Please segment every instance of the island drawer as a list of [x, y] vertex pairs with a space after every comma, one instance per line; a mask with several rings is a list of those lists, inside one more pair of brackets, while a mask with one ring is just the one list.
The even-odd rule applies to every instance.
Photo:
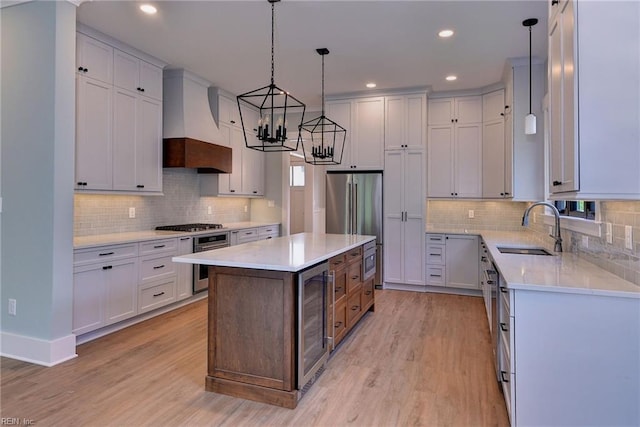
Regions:
[[354, 291], [352, 290], [361, 283], [361, 262], [356, 262], [349, 265], [347, 273], [347, 293], [350, 294]]
[[140, 282], [147, 282], [151, 280], [156, 280], [176, 274], [176, 264], [172, 260], [172, 255], [163, 255], [157, 256], [150, 255], [141, 258], [140, 267]]
[[347, 287], [347, 273], [346, 267], [335, 271], [334, 280], [334, 301], [338, 301], [346, 295]]
[[128, 244], [105, 246], [74, 250], [74, 266], [90, 264], [98, 262], [107, 262], [125, 258], [138, 256], [138, 243], [131, 243], [133, 244]]
[[175, 291], [176, 287], [176, 279], [175, 276], [164, 281], [160, 281], [153, 285], [148, 287], [139, 289], [138, 304], [138, 309], [139, 313], [143, 313], [165, 305], [175, 301], [176, 299]]
[[329, 268], [333, 270], [338, 269], [342, 267], [346, 264], [346, 254], [344, 253], [333, 257], [329, 259]]
[[349, 250], [346, 255], [347, 259], [347, 262], [350, 263], [360, 261], [362, 260], [362, 246], [359, 246], [359, 247]]
[[165, 239], [149, 241], [140, 243], [140, 255], [150, 255], [159, 253], [172, 252], [175, 256], [177, 253], [177, 238], [168, 238], [170, 239]]
[[368, 307], [374, 299], [374, 277], [371, 278], [364, 282], [362, 286], [362, 296], [361, 301], [363, 309]]
[[334, 330], [333, 332], [334, 346], [337, 345], [346, 331], [347, 307], [346, 301], [342, 301], [344, 302], [336, 304], [335, 309], [335, 313], [333, 322]]
[[348, 297], [347, 306], [347, 324], [349, 327], [355, 323], [359, 316], [362, 310], [362, 298], [361, 287], [358, 287], [353, 294]]

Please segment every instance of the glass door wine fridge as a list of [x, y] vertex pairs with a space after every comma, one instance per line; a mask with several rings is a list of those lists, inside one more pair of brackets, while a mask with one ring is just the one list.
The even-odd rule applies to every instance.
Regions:
[[322, 371], [329, 354], [329, 350], [327, 330], [328, 284], [329, 276], [329, 264], [325, 262], [298, 273], [298, 373], [297, 384], [299, 390], [303, 390], [305, 385], [313, 383]]

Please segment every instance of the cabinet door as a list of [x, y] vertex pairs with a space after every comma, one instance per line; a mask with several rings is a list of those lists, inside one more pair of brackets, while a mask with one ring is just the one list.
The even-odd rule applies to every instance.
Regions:
[[113, 126], [113, 187], [115, 190], [136, 191], [136, 138], [138, 119], [138, 95], [127, 90], [116, 88], [114, 91]]
[[384, 209], [384, 243], [385, 247], [383, 260], [384, 264], [383, 270], [384, 276], [384, 282], [402, 283], [403, 277], [402, 273], [403, 269], [403, 241], [402, 237], [403, 225], [403, 207], [402, 203], [403, 193], [403, 151], [401, 150], [385, 151], [385, 171], [383, 175], [383, 181], [384, 195], [383, 199]]
[[236, 100], [231, 99], [224, 96], [218, 96], [219, 120], [220, 122], [236, 126], [240, 126], [240, 121], [239, 112]]
[[429, 126], [436, 125], [450, 125], [454, 119], [454, 102], [453, 98], [444, 98], [440, 99], [430, 99], [428, 103], [428, 122]]
[[406, 141], [405, 127], [406, 105], [406, 100], [404, 96], [393, 96], [385, 98], [385, 135], [384, 142], [385, 150], [395, 149], [399, 149], [403, 148]]
[[505, 91], [502, 89], [482, 95], [482, 119], [484, 123], [503, 119], [505, 108], [504, 109], [505, 101]]
[[352, 164], [359, 169], [384, 169], [384, 97], [373, 98], [359, 99], [354, 102], [354, 129], [352, 153]]
[[112, 190], [112, 100], [113, 94], [111, 85], [99, 81], [77, 76], [76, 134], [76, 183], [86, 183], [86, 185], [77, 185], [77, 189], [104, 190]]
[[428, 151], [428, 168], [427, 193], [429, 197], [450, 197], [454, 195], [453, 180], [453, 158], [454, 127], [450, 124], [439, 126], [429, 126]]
[[106, 278], [103, 269], [103, 265], [92, 264], [87, 266], [77, 267], [74, 270], [73, 285], [73, 310], [72, 333], [79, 335], [103, 327], [105, 314], [104, 309], [105, 280]]
[[136, 135], [136, 153], [135, 157], [136, 161], [136, 189], [143, 191], [162, 191], [162, 135], [161, 131], [162, 115], [162, 102], [145, 96], [140, 96], [138, 99]]
[[500, 198], [509, 197], [505, 189], [506, 175], [505, 167], [507, 161], [512, 162], [512, 159], [505, 159], [505, 145], [504, 122], [501, 118], [483, 125], [482, 148], [482, 198]]
[[406, 119], [406, 123], [405, 142], [406, 148], [423, 150], [425, 148], [426, 128], [426, 95], [422, 94], [418, 94], [414, 95], [408, 95], [406, 98], [406, 111], [405, 115]]
[[424, 285], [424, 249], [425, 245], [424, 220], [424, 150], [407, 150], [404, 154], [404, 160], [402, 169], [404, 182], [403, 189], [403, 203], [405, 214], [405, 219], [403, 227], [403, 269], [404, 283], [415, 285]]
[[242, 158], [245, 147], [242, 130], [236, 127], [220, 122], [219, 128], [222, 139], [221, 144], [232, 148], [232, 172], [229, 174], [218, 174], [218, 190], [220, 195], [238, 195], [242, 193]]
[[481, 123], [483, 119], [482, 114], [482, 96], [470, 96], [468, 97], [463, 97], [455, 98], [455, 120], [458, 125], [462, 124]]
[[106, 313], [105, 324], [111, 324], [137, 315], [137, 296], [138, 292], [137, 281], [137, 257], [113, 263], [111, 269], [104, 271], [108, 278], [105, 291]]
[[144, 96], [150, 97], [157, 100], [162, 100], [163, 78], [162, 69], [141, 59], [139, 62], [139, 84], [143, 91]]
[[344, 142], [344, 146], [340, 146], [336, 145], [335, 149], [336, 153], [342, 150], [342, 160], [340, 164], [327, 166], [327, 170], [349, 170], [353, 163], [351, 154], [353, 134], [354, 130], [352, 124], [352, 102], [348, 100], [342, 101], [333, 101], [326, 104], [326, 116], [346, 129], [346, 137]]
[[479, 261], [478, 253], [479, 249], [477, 236], [455, 235], [446, 235], [446, 276], [447, 286], [471, 289], [480, 289], [479, 284]]
[[[243, 147], [242, 162], [242, 182], [243, 194], [250, 196], [264, 196], [264, 187], [265, 177], [264, 170], [265, 154], [259, 151]], [[243, 139], [242, 130], [240, 132], [240, 133]], [[244, 145], [244, 138], [242, 142]]]
[[136, 93], [141, 90], [139, 79], [139, 59], [131, 55], [116, 49], [114, 51], [114, 86]]
[[472, 198], [481, 197], [482, 193], [482, 124], [473, 124], [463, 125], [457, 124], [456, 129], [455, 168], [455, 179], [454, 192], [456, 197], [467, 197]]
[[[193, 283], [193, 266], [190, 264], [178, 263], [176, 266], [176, 296], [178, 301], [189, 297], [192, 295]], [[182, 255], [191, 254], [193, 251], [193, 237], [180, 237], [178, 240], [178, 250], [177, 255]]]
[[[76, 68], [83, 76], [92, 78], [102, 82], [112, 84], [113, 82], [113, 48], [110, 46], [97, 40], [77, 32]], [[84, 71], [79, 71], [80, 67]]]

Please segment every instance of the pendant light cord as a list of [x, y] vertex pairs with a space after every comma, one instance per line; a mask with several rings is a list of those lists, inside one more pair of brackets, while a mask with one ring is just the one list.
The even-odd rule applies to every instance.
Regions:
[[324, 56], [326, 55], [321, 55], [322, 57], [322, 104], [322, 113], [321, 115], [324, 119], [325, 115], [325, 103], [324, 84], [325, 79], [324, 68]]
[[529, 29], [529, 83], [529, 103], [530, 109], [529, 114], [532, 114], [532, 27], [530, 24]]
[[274, 12], [275, 7], [275, 3], [271, 3], [272, 7], [271, 31], [271, 85], [274, 85], [274, 36], [275, 10]]

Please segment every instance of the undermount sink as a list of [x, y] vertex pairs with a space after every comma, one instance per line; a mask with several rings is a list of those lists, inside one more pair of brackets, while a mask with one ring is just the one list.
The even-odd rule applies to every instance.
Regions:
[[535, 255], [552, 256], [553, 254], [543, 248], [533, 247], [508, 247], [502, 246], [497, 248], [501, 253], [510, 254]]

